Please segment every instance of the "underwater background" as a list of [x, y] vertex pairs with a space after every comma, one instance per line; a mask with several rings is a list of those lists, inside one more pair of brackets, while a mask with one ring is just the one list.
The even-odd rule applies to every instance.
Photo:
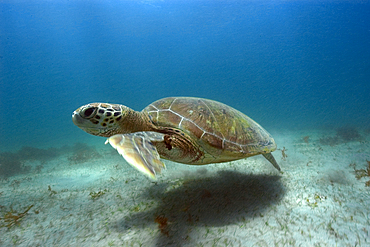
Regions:
[[211, 1], [207, 0], [141, 1], [16, 1], [1, 1], [0, 38], [0, 101], [2, 112], [0, 150], [5, 151], [19, 150], [22, 146], [49, 147], [73, 143], [77, 141], [94, 139], [74, 126], [71, 120], [71, 113], [82, 105], [92, 102], [106, 102], [123, 104], [139, 111], [157, 99], [169, 96], [195, 96], [217, 100], [234, 107], [251, 117], [272, 133], [281, 129], [332, 128], [350, 125], [359, 128], [370, 128], [370, 58], [370, 1]]
[[[370, 246], [370, 1], [360, 0], [285, 0], [121, 0], [73, 0], [1, 0], [0, 9], [0, 246]], [[283, 171], [279, 172], [260, 155], [236, 161], [204, 166], [188, 166], [165, 160], [166, 168], [153, 182], [128, 165], [109, 145], [104, 145], [105, 138], [89, 135], [74, 125], [71, 118], [74, 110], [87, 103], [102, 102], [123, 104], [139, 111], [155, 100], [170, 96], [189, 96], [213, 99], [229, 105], [248, 115], [273, 135], [278, 147], [273, 155]]]

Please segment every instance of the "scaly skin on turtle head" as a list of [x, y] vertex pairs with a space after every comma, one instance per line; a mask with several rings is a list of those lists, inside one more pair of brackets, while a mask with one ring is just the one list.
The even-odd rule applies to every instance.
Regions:
[[137, 112], [123, 105], [103, 103], [90, 103], [79, 108], [73, 112], [72, 117], [74, 124], [86, 132], [93, 135], [105, 137], [109, 137], [116, 134], [124, 134], [139, 131], [151, 130], [151, 123], [149, 117], [145, 117], [142, 113]]

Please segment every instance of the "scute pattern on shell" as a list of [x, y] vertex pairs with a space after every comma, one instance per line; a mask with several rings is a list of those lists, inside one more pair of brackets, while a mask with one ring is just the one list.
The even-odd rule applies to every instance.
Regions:
[[232, 152], [251, 153], [271, 152], [276, 149], [276, 145], [269, 133], [254, 121], [244, 114], [229, 106], [215, 101], [205, 99], [185, 97], [173, 97], [159, 100], [151, 104], [143, 110], [147, 112], [152, 118], [153, 122], [158, 126], [179, 128], [194, 138], [196, 138], [200, 144], [204, 143], [214, 148]]

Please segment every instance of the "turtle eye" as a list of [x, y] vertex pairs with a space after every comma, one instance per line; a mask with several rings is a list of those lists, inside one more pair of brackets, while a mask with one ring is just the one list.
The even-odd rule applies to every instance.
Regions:
[[94, 112], [96, 111], [96, 107], [92, 107], [88, 108], [82, 112], [82, 117], [86, 118], [90, 118], [93, 117]]

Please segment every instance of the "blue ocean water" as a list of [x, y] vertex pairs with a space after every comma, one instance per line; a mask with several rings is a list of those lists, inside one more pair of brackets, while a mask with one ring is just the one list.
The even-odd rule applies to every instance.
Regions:
[[2, 113], [0, 124], [0, 151], [15, 151], [24, 146], [50, 147], [73, 143], [90, 137], [72, 124], [71, 117], [72, 111], [84, 104], [92, 102], [107, 102], [124, 104], [136, 110], [140, 110], [153, 101], [166, 96], [197, 96], [221, 101], [242, 111], [273, 133], [283, 129], [328, 128], [351, 125], [357, 128], [370, 128], [370, 1], [211, 1], [207, 0], [151, 1], [43, 1], [39, 0], [21, 1], [5, 1], [0, 2], [0, 102]]
[[[0, 246], [279, 246], [369, 246], [370, 232], [369, 190], [370, 182], [370, 1], [359, 0], [73, 0], [1, 0], [0, 9]], [[270, 132], [277, 142], [278, 148], [273, 154], [282, 169], [280, 173], [261, 156], [207, 166], [187, 166], [165, 161], [167, 169], [157, 176], [157, 181], [150, 180], [131, 167], [109, 145], [103, 146], [105, 139], [87, 134], [73, 124], [71, 117], [73, 111], [82, 105], [92, 102], [121, 103], [139, 111], [155, 100], [170, 96], [196, 96], [221, 101], [247, 114]]]

